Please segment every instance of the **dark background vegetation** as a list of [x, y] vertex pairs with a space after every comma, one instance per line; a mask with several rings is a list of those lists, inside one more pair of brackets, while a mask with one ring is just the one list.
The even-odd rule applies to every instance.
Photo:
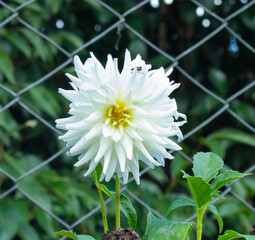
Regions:
[[[33, 174], [19, 181], [19, 188], [30, 196], [43, 207], [70, 224], [78, 219], [100, 204], [97, 193], [90, 177], [84, 178], [85, 168], [73, 168], [76, 158], [67, 157], [65, 153]], [[178, 61], [179, 65], [200, 83], [222, 98], [225, 99], [255, 80], [255, 55], [225, 29], [211, 39]], [[72, 52], [83, 44], [99, 34], [119, 19], [94, 0], [37, 0], [19, 11], [19, 16], [41, 32], [45, 34], [68, 51]], [[221, 23], [206, 13], [200, 17], [196, 15], [197, 6], [189, 0], [174, 0], [172, 4], [166, 4], [161, 0], [159, 7], [147, 4], [126, 17], [126, 22], [150, 41], [172, 56], [178, 55], [217, 28]], [[50, 157], [65, 145], [57, 139], [57, 134], [16, 103], [6, 110], [0, 113], [0, 168], [17, 178]], [[51, 44], [14, 19], [0, 29], [0, 82], [16, 93], [51, 71], [65, 61], [67, 57]], [[226, 111], [181, 143], [184, 153], [191, 157], [198, 151], [213, 151], [223, 157], [227, 168], [244, 171], [255, 164], [255, 134]], [[166, 212], [172, 201], [182, 195], [189, 195], [186, 182], [181, 178], [180, 169], [190, 171], [191, 163], [177, 152], [173, 161], [167, 161], [165, 168], [158, 168], [143, 175], [139, 187], [133, 181], [127, 186], [130, 191], [162, 215], [172, 220], [184, 221], [195, 212], [189, 208], [177, 210], [170, 216], [166, 216]], [[44, 240], [53, 239], [52, 232], [65, 228], [17, 190], [0, 199], [0, 240]], [[80, 58], [85, 61], [91, 50], [104, 65], [108, 52], [118, 59], [121, 68], [125, 49], [130, 49], [133, 58], [139, 53], [153, 68], [168, 67], [172, 64], [170, 60], [154, 50], [127, 29], [119, 30], [115, 29], [79, 53]], [[58, 92], [58, 87], [69, 88], [68, 80], [65, 76], [65, 72], [74, 73], [72, 63], [43, 82], [21, 95], [20, 100], [51, 124], [55, 125], [55, 119], [67, 116], [68, 103]], [[175, 68], [171, 78], [182, 85], [171, 95], [177, 99], [179, 111], [187, 115], [188, 123], [181, 128], [185, 135], [219, 110], [224, 105], [203, 91]], [[216, 205], [225, 222], [225, 229], [232, 229], [247, 234], [255, 220], [255, 213], [237, 199], [232, 194], [228, 194], [225, 201], [221, 199]], [[255, 34], [255, 6], [252, 6], [228, 22], [231, 28], [250, 44], [254, 46]], [[237, 114], [254, 128], [255, 118], [255, 93], [254, 87], [230, 102], [230, 109]], [[223, 19], [251, 1], [238, 0], [214, 1], [199, 1]], [[232, 189], [245, 201], [255, 208], [255, 177], [251, 176], [233, 184]], [[77, 226], [73, 231], [92, 235], [99, 239], [103, 229], [100, 211]], [[205, 217], [204, 239], [215, 240], [218, 229], [215, 219], [209, 214]], [[143, 235], [146, 224], [147, 209], [131, 198], [138, 213], [138, 223], [137, 232]], [[121, 14], [140, 2], [134, 0], [104, 1]], [[13, 182], [0, 172], [0, 195], [13, 186]], [[14, 98], [0, 87], [0, 107], [4, 106]], [[114, 224], [114, 204], [110, 203], [106, 207], [110, 222], [110, 229]], [[0, 23], [12, 14], [9, 10], [0, 5]], [[15, 8], [26, 1], [24, 0], [8, 0], [4, 2]], [[211, 24], [207, 27], [203, 26], [203, 19], [208, 19]], [[108, 186], [113, 189], [113, 183], [109, 182]], [[127, 225], [123, 217], [123, 227]]]

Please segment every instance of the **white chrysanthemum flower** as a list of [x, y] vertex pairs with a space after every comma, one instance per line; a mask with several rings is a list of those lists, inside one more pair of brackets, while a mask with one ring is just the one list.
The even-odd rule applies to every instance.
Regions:
[[[89, 175], [100, 162], [103, 167], [101, 180], [109, 181], [115, 172], [118, 176], [123, 178], [124, 183], [127, 183], [130, 171], [139, 185], [139, 160], [144, 161], [151, 169], [155, 166], [164, 166], [164, 158], [172, 159], [174, 157], [168, 153], [166, 148], [176, 151], [182, 148], [168, 137], [177, 136], [179, 141], [183, 137], [179, 127], [184, 123], [186, 119], [185, 115], [177, 112], [177, 107], [175, 99], [170, 99], [169, 95], [180, 85], [173, 82], [169, 82], [168, 76], [172, 70], [165, 73], [163, 68], [155, 70], [150, 70], [151, 66], [146, 64], [139, 55], [132, 61], [128, 50], [126, 50], [123, 71], [119, 72], [117, 64], [117, 59], [113, 59], [109, 54], [105, 69], [92, 53], [90, 58], [83, 65], [78, 56], [74, 56], [74, 62], [75, 68], [78, 78], [66, 73], [71, 82], [72, 90], [67, 90], [59, 89], [60, 93], [71, 102], [69, 111], [70, 117], [56, 120], [58, 129], [68, 130], [65, 134], [59, 138], [66, 142], [68, 147], [70, 147], [69, 155], [79, 155], [79, 160], [74, 166], [80, 166], [86, 163], [90, 164], [85, 176]], [[175, 122], [179, 117], [183, 118], [183, 121]]]

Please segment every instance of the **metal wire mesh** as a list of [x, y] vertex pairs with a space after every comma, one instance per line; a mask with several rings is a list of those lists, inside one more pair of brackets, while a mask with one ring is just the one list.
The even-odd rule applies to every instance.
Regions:
[[[23, 102], [21, 101], [20, 96], [36, 86], [41, 84], [72, 62], [72, 57], [76, 54], [98, 41], [111, 31], [125, 29], [131, 32], [150, 47], [173, 62], [170, 67], [174, 67], [202, 91], [212, 97], [221, 104], [221, 107], [212, 115], [189, 132], [184, 135], [184, 141], [203, 128], [224, 113], [229, 113], [235, 119], [247, 128], [253, 135], [255, 132], [255, 128], [236, 113], [230, 107], [230, 103], [235, 99], [255, 86], [255, 79], [250, 83], [233, 94], [226, 99], [221, 98], [208, 88], [203, 85], [182, 68], [179, 64], [180, 60], [187, 55], [198, 48], [224, 29], [234, 36], [242, 44], [255, 55], [255, 49], [237, 34], [234, 30], [230, 28], [228, 22], [255, 4], [255, 0], [251, 1], [225, 18], [221, 17], [196, 0], [191, 0], [195, 5], [203, 8], [209, 15], [220, 23], [220, 26], [198, 42], [175, 57], [162, 50], [156, 45], [142, 35], [126, 22], [126, 17], [151, 1], [145, 0], [134, 6], [123, 13], [118, 12], [105, 2], [99, 0], [95, 0], [119, 19], [116, 22], [99, 34], [72, 52], [69, 52], [46, 35], [36, 29], [26, 21], [19, 17], [19, 11], [37, 0], [30, 0], [22, 4], [15, 9], [8, 5], [4, 1], [0, 0], [0, 5], [12, 12], [10, 16], [0, 23], [0, 28], [11, 22], [14, 19], [27, 28], [56, 47], [62, 53], [67, 57], [67, 60], [51, 71], [16, 93], [1, 83], [0, 86], [2, 89], [12, 96], [12, 100], [0, 109], [0, 113], [16, 104], [31, 114], [39, 121], [58, 134], [62, 134], [61, 132], [35, 112]], [[68, 223], [53, 213], [46, 209], [18, 186], [21, 180], [38, 171], [43, 167], [53, 161], [67, 149], [63, 148], [40, 164], [19, 177], [15, 178], [8, 173], [4, 169], [0, 168], [0, 172], [13, 182], [13, 186], [0, 195], [0, 200], [15, 191], [19, 191], [22, 195], [44, 211], [58, 222], [66, 229], [71, 230], [76, 226], [87, 219], [94, 214], [100, 211], [100, 205], [79, 219], [72, 223]], [[158, 218], [164, 218], [161, 214], [151, 207], [148, 204], [128, 190], [128, 184], [121, 189], [125, 193], [144, 207], [150, 209]], [[255, 209], [246, 200], [241, 198], [238, 194], [233, 191], [232, 186], [233, 183], [228, 185], [222, 195], [231, 194], [255, 213]], [[255, 163], [244, 172], [251, 173], [255, 171]], [[188, 162], [193, 160], [183, 152], [179, 152]], [[145, 168], [140, 174], [146, 173], [149, 169]], [[110, 199], [107, 199], [106, 204], [110, 202]], [[188, 221], [196, 216], [192, 216]], [[131, 178], [129, 182], [134, 181]]]

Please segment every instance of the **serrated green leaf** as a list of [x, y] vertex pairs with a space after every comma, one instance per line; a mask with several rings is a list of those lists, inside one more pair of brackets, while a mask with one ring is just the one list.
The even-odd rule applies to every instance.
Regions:
[[247, 240], [255, 240], [255, 236], [250, 235], [246, 235], [240, 234], [235, 231], [231, 230], [226, 230], [224, 234], [224, 235], [218, 237], [218, 240], [230, 240], [239, 238], [243, 238]]
[[241, 178], [245, 176], [249, 175], [251, 174], [246, 174], [240, 173], [237, 171], [229, 170], [224, 173], [219, 174], [214, 180], [212, 184], [212, 186], [213, 192], [219, 189], [228, 183], [236, 179]]
[[102, 171], [102, 165], [99, 163], [96, 168], [92, 171], [92, 177], [93, 181], [98, 188], [100, 184], [100, 178]]
[[12, 61], [8, 54], [3, 51], [0, 48], [0, 72], [7, 78], [10, 83], [15, 83], [14, 76], [14, 69]]
[[187, 175], [189, 174], [184, 174], [184, 176], [183, 177], [187, 179], [189, 187], [196, 204], [197, 208], [201, 208], [203, 205], [212, 200], [211, 197], [212, 189], [210, 185], [205, 180], [200, 177], [194, 177]]
[[67, 237], [75, 240], [76, 238], [76, 234], [73, 232], [68, 231], [64, 230], [59, 231], [52, 234], [54, 235], [65, 236]]
[[216, 217], [219, 227], [219, 233], [221, 233], [223, 229], [223, 223], [222, 219], [219, 214], [217, 209], [214, 205], [210, 204], [209, 204], [207, 208], [210, 212], [212, 212], [215, 217]]
[[146, 231], [144, 237], [141, 239], [146, 240], [157, 240], [161, 239], [168, 240], [184, 240], [187, 234], [189, 234], [191, 230], [194, 223], [186, 223], [176, 222], [165, 220], [155, 218], [151, 212], [148, 213]]
[[213, 153], [209, 152], [206, 153], [202, 152], [198, 152], [198, 153], [194, 155], [193, 159], [194, 159], [193, 167], [192, 169], [196, 177], [200, 177], [204, 179], [207, 183], [208, 182], [218, 174], [218, 172], [223, 166], [224, 165], [222, 159], [217, 155]]
[[176, 200], [172, 203], [167, 211], [167, 215], [169, 215], [173, 210], [178, 208], [180, 207], [193, 206], [195, 207], [196, 205], [193, 199], [186, 197], [182, 197]]

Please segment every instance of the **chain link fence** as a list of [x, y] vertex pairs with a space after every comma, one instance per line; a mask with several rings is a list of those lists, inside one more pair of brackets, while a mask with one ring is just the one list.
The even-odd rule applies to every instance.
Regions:
[[[198, 81], [180, 66], [179, 62], [183, 58], [217, 35], [221, 31], [226, 30], [232, 35], [253, 54], [255, 54], [255, 48], [248, 43], [228, 25], [229, 21], [236, 17], [243, 12], [255, 4], [255, 0], [249, 2], [225, 18], [223, 18], [196, 0], [190, 0], [195, 6], [200, 7], [214, 19], [221, 24], [209, 34], [198, 42], [181, 53], [177, 56], [173, 56], [160, 48], [134, 29], [131, 25], [126, 22], [126, 17], [151, 2], [146, 0], [140, 2], [123, 13], [119, 13], [104, 1], [96, 0], [96, 2], [103, 6], [107, 10], [116, 16], [119, 19], [99, 34], [88, 41], [72, 52], [68, 52], [66, 49], [59, 45], [42, 32], [35, 28], [28, 22], [19, 17], [19, 11], [37, 0], [29, 0], [14, 9], [4, 1], [0, 0], [0, 5], [11, 12], [10, 16], [0, 23], [0, 28], [10, 23], [15, 19], [22, 25], [29, 29], [42, 38], [54, 46], [68, 58], [57, 67], [32, 83], [19, 91], [15, 92], [0, 82], [0, 88], [8, 93], [13, 99], [0, 108], [0, 114], [14, 105], [18, 105], [50, 129], [60, 135], [63, 133], [57, 129], [40, 115], [35, 112], [20, 99], [21, 95], [38, 85], [46, 81], [55, 74], [70, 64], [74, 55], [104, 38], [109, 32], [117, 30], [117, 35], [124, 29], [129, 31], [151, 48], [171, 61], [173, 63], [168, 67], [173, 67], [188, 79], [193, 84], [197, 86], [200, 90], [209, 95], [221, 104], [221, 107], [212, 115], [190, 131], [184, 135], [184, 141], [226, 112], [245, 127], [251, 134], [255, 134], [255, 128], [231, 109], [230, 104], [232, 101], [253, 88], [254, 91], [255, 79], [250, 83], [233, 94], [226, 99], [224, 99], [217, 95], [211, 90]], [[0, 195], [0, 199], [4, 198], [8, 195], [16, 191], [20, 192], [22, 195], [44, 211], [58, 222], [64, 229], [71, 230], [82, 222], [87, 220], [91, 216], [100, 211], [100, 205], [72, 223], [68, 223], [44, 207], [23, 190], [19, 186], [19, 182], [23, 179], [40, 170], [45, 166], [54, 161], [63, 153], [68, 149], [63, 148], [37, 166], [27, 172], [16, 179], [1, 167], [0, 172], [13, 182], [11, 187]], [[145, 208], [149, 209], [159, 218], [165, 219], [166, 218], [129, 190], [128, 184], [122, 187], [122, 191], [128, 195], [135, 201]], [[231, 194], [250, 209], [255, 215], [255, 208], [249, 203], [232, 190], [232, 184], [228, 185], [222, 195]], [[255, 163], [246, 170], [245, 173], [255, 173]], [[182, 151], [178, 152], [188, 161], [192, 162], [192, 159]], [[146, 173], [149, 169], [147, 168], [142, 170], [141, 174]], [[186, 220], [188, 221], [194, 219], [195, 215]], [[112, 201], [107, 198], [106, 204]], [[131, 178], [129, 182], [134, 181]]]

